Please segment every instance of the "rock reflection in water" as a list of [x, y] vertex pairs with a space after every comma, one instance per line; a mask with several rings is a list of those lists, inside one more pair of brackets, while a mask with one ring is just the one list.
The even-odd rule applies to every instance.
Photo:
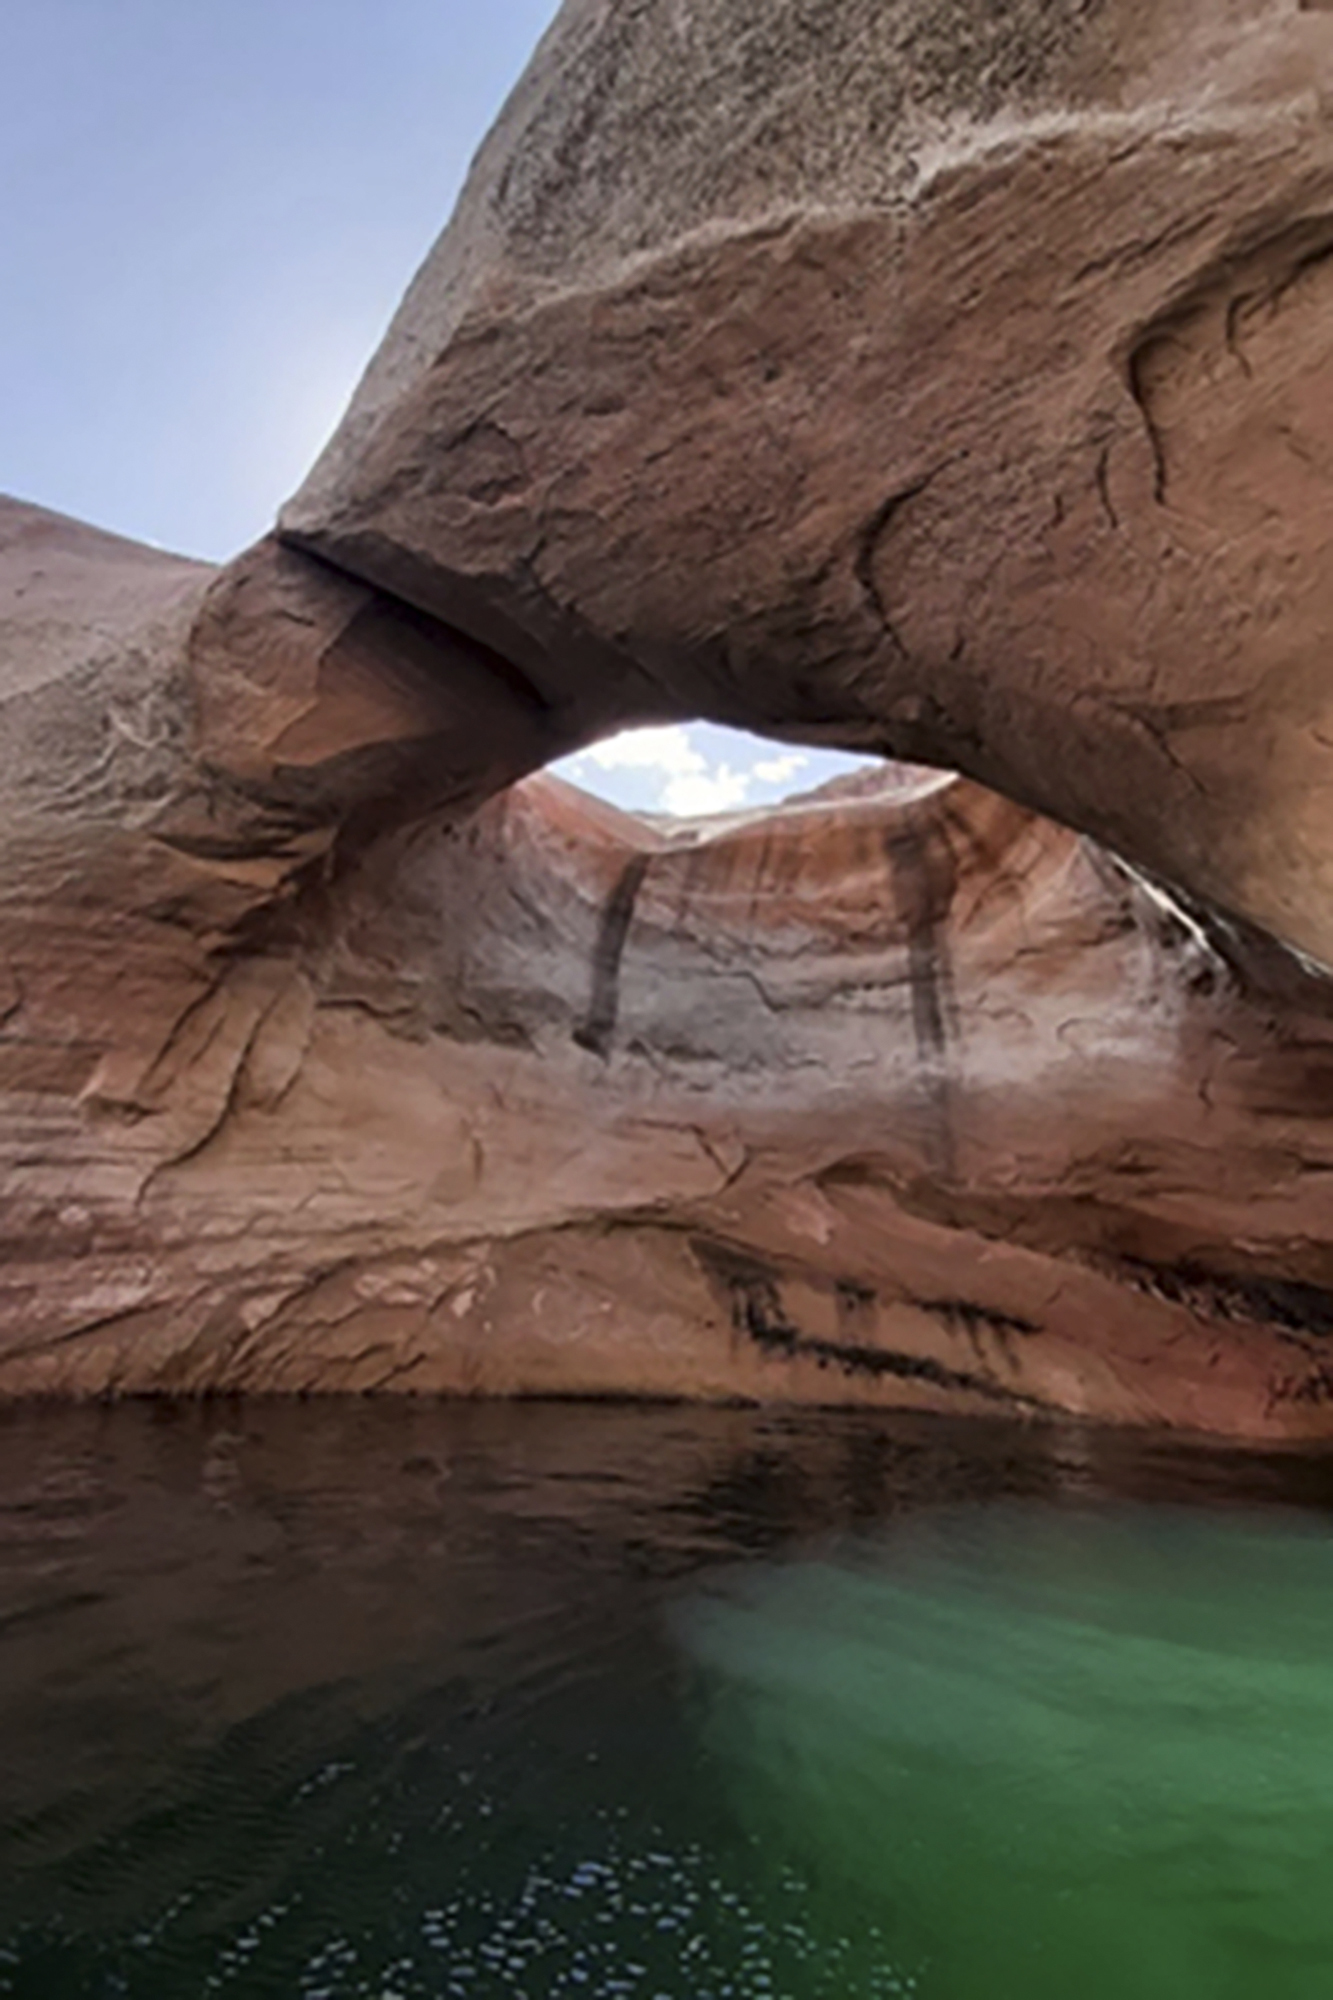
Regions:
[[[1132, 1441], [895, 1417], [596, 1407], [330, 1404], [9, 1410], [0, 1424], [0, 1991], [39, 2000], [88, 1995], [528, 1995], [812, 1996], [1054, 1994], [1073, 1973], [1086, 1994], [1218, 1995], [1255, 1989], [1295, 2000], [1333, 1953], [1311, 1874], [1333, 1826], [1333, 1713], [1319, 1676], [1333, 1630], [1333, 1556], [1323, 1523], [1330, 1478], [1319, 1459], [1222, 1456]], [[1306, 1502], [1305, 1514], [1255, 1510], [1273, 1499]]]

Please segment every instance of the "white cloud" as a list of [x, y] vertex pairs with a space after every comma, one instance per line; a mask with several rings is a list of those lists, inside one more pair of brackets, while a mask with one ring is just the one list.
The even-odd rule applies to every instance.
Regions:
[[745, 803], [752, 777], [751, 773], [735, 771], [723, 763], [710, 770], [706, 765], [703, 770], [672, 775], [662, 789], [661, 810], [684, 818], [730, 810]]
[[607, 772], [642, 771], [650, 784], [656, 779], [651, 809], [686, 818], [735, 808], [745, 802], [754, 774], [711, 760], [691, 739], [686, 725], [668, 725], [624, 731], [571, 757], [568, 767], [574, 776], [586, 774], [590, 765]]
[[666, 775], [683, 777], [707, 771], [707, 759], [690, 742], [684, 725], [666, 725], [624, 731], [577, 754], [572, 763], [590, 761], [603, 770], [657, 768]]
[[825, 766], [852, 762], [848, 759], [787, 749], [717, 725], [694, 723], [628, 729], [559, 761], [554, 768], [574, 782], [630, 811], [657, 812], [687, 818], [735, 810], [780, 798], [799, 774], [825, 775]]
[[791, 753], [754, 763], [753, 776], [763, 784], [781, 784], [787, 782], [808, 765], [809, 757], [800, 753]]

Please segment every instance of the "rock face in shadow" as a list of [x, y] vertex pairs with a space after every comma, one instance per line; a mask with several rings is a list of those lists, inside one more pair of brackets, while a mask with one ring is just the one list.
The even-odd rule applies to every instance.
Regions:
[[1333, 723], [1325, 664], [1333, 594], [1327, 547], [1333, 453], [1333, 15], [1286, 0], [786, 0], [770, 5], [568, 0], [478, 160], [458, 214], [417, 279], [337, 438], [283, 518], [288, 539], [495, 648], [560, 712], [696, 716], [958, 768], [1333, 963]]
[[1320, 1436], [1333, 1428], [1333, 1259], [1326, 1188], [1333, 1165], [1333, 1036], [1326, 985], [1258, 935], [1192, 911], [1088, 841], [960, 779], [889, 771], [775, 811], [666, 827], [631, 819], [546, 776], [496, 790], [497, 774], [525, 748], [485, 721], [518, 695], [490, 659], [305, 559], [266, 548], [226, 576], [10, 506], [0, 1013], [0, 1395], [341, 1389], [828, 1400], [1175, 1424], [1243, 1435]]

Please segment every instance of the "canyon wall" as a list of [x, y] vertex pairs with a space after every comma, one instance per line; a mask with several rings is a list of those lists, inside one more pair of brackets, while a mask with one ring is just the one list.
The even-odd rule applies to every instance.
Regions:
[[[0, 517], [0, 1395], [337, 1389], [849, 1400], [1133, 1421], [1284, 1438], [1333, 1432], [1333, 921], [1330, 508], [1333, 20], [1289, 0], [785, 0], [768, 8], [570, 0], [539, 49], [332, 444], [269, 538], [216, 571], [9, 501]], [[762, 814], [673, 826], [628, 818], [534, 772], [616, 726], [697, 716], [885, 756], [884, 776]]]

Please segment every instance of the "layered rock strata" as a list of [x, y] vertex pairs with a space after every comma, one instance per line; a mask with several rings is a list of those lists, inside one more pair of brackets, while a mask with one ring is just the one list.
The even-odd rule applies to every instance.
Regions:
[[633, 820], [543, 776], [475, 800], [449, 762], [455, 656], [409, 652], [395, 681], [378, 626], [367, 664], [349, 631], [387, 608], [294, 558], [278, 610], [266, 553], [262, 617], [236, 616], [237, 582], [28, 510], [9, 509], [10, 658], [30, 663], [5, 686], [5, 869], [0, 910], [0, 1393], [360, 1389], [845, 1400], [1165, 1423], [1243, 1434], [1305, 1436], [1333, 1429], [1333, 1261], [1327, 1241], [1333, 1062], [1326, 989], [1276, 946], [1186, 909], [1088, 841], [960, 779], [902, 770], [776, 811], [672, 827]]
[[[1332, 715], [1328, 691], [1333, 380], [1333, 19], [1293, 0], [784, 0], [772, 7], [568, 0], [506, 111], [331, 446], [271, 537], [219, 572], [5, 501], [0, 522], [0, 1394], [345, 1389], [851, 1400], [1145, 1422], [1287, 1438], [1333, 1431]], [[625, 818], [534, 771], [618, 724], [697, 716], [951, 769], [674, 830]]]

